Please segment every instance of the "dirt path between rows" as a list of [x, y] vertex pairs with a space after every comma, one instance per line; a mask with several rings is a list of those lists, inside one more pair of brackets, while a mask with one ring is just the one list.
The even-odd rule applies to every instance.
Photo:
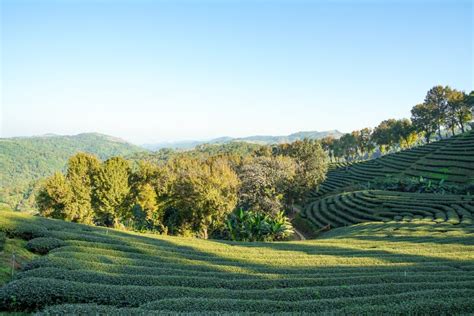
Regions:
[[[294, 205], [292, 207], [292, 211], [290, 215], [289, 216], [290, 221], [292, 221], [297, 214], [301, 211], [299, 207]], [[299, 231], [294, 227], [293, 227], [295, 234], [296, 240], [306, 240], [306, 237]]]

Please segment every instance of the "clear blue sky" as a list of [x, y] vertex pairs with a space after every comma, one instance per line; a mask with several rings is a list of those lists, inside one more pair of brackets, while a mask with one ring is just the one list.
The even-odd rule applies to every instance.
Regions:
[[464, 90], [473, 90], [473, 1], [158, 1], [1, 0], [1, 89], [1, 137], [50, 133], [69, 134], [94, 131], [121, 137], [136, 143], [260, 134], [286, 134], [297, 131], [338, 129], [345, 132], [378, 124], [382, 119], [408, 117], [411, 107], [423, 100], [425, 92], [434, 85], [441, 84]]

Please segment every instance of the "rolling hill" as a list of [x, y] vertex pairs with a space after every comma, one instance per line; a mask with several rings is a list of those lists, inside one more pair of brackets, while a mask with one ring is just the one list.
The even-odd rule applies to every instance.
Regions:
[[474, 184], [474, 130], [454, 137], [367, 161], [350, 164], [333, 169], [328, 172], [327, 178], [318, 189], [313, 192], [309, 203], [300, 215], [304, 219], [309, 221], [318, 229], [325, 227], [342, 227], [364, 222], [376, 221], [427, 222], [439, 223], [446, 222], [456, 225], [461, 224], [472, 225], [474, 217], [474, 197], [470, 195], [400, 192], [367, 189], [361, 190], [360, 185], [366, 183], [370, 188], [370, 182], [388, 176], [422, 177], [437, 182], [442, 180], [448, 183], [461, 185]]
[[97, 133], [86, 133], [72, 136], [64, 136], [50, 135], [35, 137], [0, 138], [0, 167], [2, 171], [0, 175], [0, 203], [6, 204], [13, 208], [27, 208], [31, 203], [28, 199], [33, 185], [36, 180], [49, 175], [64, 168], [69, 157], [78, 152], [88, 152], [96, 155], [103, 159], [117, 155], [126, 155], [146, 150], [117, 138]]
[[34, 252], [44, 254], [24, 265], [11, 281], [0, 288], [0, 310], [31, 312], [40, 310], [45, 315], [82, 314], [133, 315], [137, 314], [168, 315], [179, 313], [191, 313], [195, 315], [302, 313], [321, 315], [374, 314], [466, 314], [474, 312], [474, 226], [461, 224], [422, 222], [372, 222], [333, 230], [317, 239], [297, 242], [253, 243], [218, 241], [132, 233], [30, 216], [25, 213], [0, 212], [0, 230], [7, 234], [6, 246], [20, 239], [29, 240], [26, 247]]
[[449, 183], [454, 183], [463, 184], [474, 181], [474, 130], [425, 145], [383, 156], [379, 158], [351, 164], [333, 169], [328, 172], [326, 181], [316, 190], [313, 193], [313, 197], [316, 198], [339, 191], [344, 191], [346, 187], [350, 187], [355, 184], [366, 183], [370, 181], [390, 175], [414, 177], [421, 177], [437, 181], [443, 180]]
[[299, 132], [283, 136], [272, 136], [258, 135], [239, 138], [227, 137], [222, 137], [213, 139], [206, 141], [199, 141], [195, 140], [175, 142], [168, 142], [152, 144], [144, 144], [143, 147], [152, 150], [158, 150], [163, 148], [186, 149], [191, 149], [199, 145], [208, 144], [226, 144], [234, 142], [245, 142], [263, 145], [273, 144], [290, 143], [298, 140], [302, 140], [306, 138], [311, 139], [320, 139], [329, 136], [336, 138], [340, 137], [344, 134], [336, 130], [331, 130], [329, 131], [311, 131]]

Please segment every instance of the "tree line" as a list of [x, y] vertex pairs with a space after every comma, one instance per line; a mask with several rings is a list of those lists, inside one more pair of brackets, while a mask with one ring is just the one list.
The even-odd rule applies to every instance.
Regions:
[[408, 148], [421, 143], [429, 143], [435, 135], [439, 139], [443, 138], [443, 133], [454, 135], [458, 131], [462, 133], [466, 131], [468, 124], [472, 119], [474, 108], [474, 90], [469, 94], [449, 87], [439, 85], [430, 89], [425, 96], [424, 102], [416, 105], [411, 110], [411, 118], [395, 119], [389, 119], [382, 121], [376, 128], [366, 128], [345, 134], [338, 139], [327, 137], [321, 140], [322, 145], [332, 161], [338, 161], [342, 159], [347, 161], [368, 158], [377, 151], [383, 154], [389, 151]]
[[[308, 192], [324, 180], [327, 169], [327, 156], [317, 140], [306, 140], [275, 146], [259, 146], [257, 150], [245, 154], [225, 153], [204, 155], [193, 152], [177, 153], [165, 161], [156, 162], [128, 160], [122, 157], [113, 157], [104, 161], [91, 154], [79, 153], [70, 158], [65, 173], [57, 172], [45, 180], [36, 198], [40, 215], [76, 222], [111, 227], [119, 227], [138, 230], [147, 230], [176, 235], [189, 235], [201, 237], [238, 238], [248, 240], [272, 240], [286, 237], [291, 231], [291, 225], [283, 214], [295, 203], [302, 203]], [[247, 216], [238, 216], [243, 212], [247, 212]]]

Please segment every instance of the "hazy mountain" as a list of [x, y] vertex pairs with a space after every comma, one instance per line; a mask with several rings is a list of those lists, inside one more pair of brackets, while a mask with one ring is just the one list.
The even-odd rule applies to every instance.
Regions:
[[126, 155], [146, 150], [121, 139], [97, 133], [85, 133], [72, 136], [65, 136], [50, 134], [41, 136], [29, 137], [0, 138], [0, 202], [15, 207], [27, 196], [32, 184], [38, 179], [49, 175], [64, 168], [69, 157], [78, 152], [87, 152], [92, 153], [103, 159], [117, 155]]
[[187, 141], [171, 142], [166, 142], [151, 144], [144, 144], [143, 147], [152, 150], [158, 150], [163, 148], [186, 149], [191, 149], [202, 144], [221, 144], [233, 142], [245, 142], [261, 144], [272, 144], [289, 143], [306, 138], [313, 139], [320, 139], [328, 136], [332, 136], [338, 138], [344, 134], [336, 130], [331, 130], [329, 131], [304, 131], [282, 136], [257, 135], [239, 138], [227, 137], [222, 137], [213, 139], [206, 141], [191, 140]]

